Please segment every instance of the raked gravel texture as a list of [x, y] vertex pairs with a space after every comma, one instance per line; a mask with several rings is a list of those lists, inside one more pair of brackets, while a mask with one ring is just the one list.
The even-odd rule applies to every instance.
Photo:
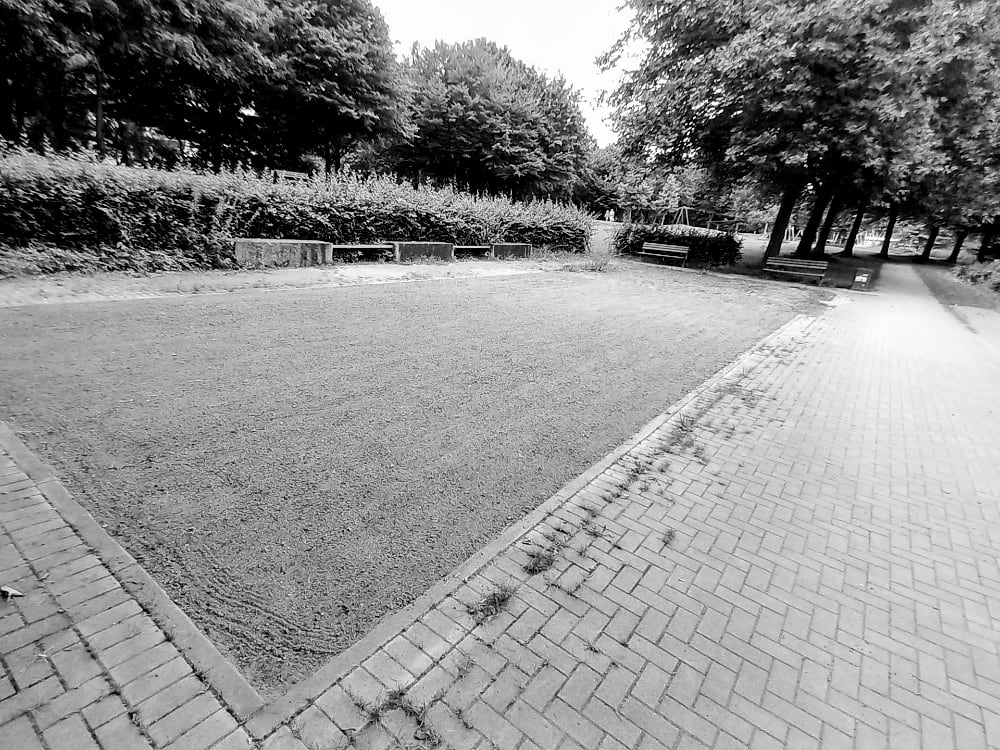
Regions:
[[537, 273], [523, 276], [289, 290], [9, 308], [0, 312], [0, 415], [57, 470], [67, 487], [125, 547], [265, 696], [275, 696], [365, 634], [377, 621], [413, 600], [492, 538], [715, 371], [825, 293], [787, 284], [721, 278], [625, 263], [612, 273]]

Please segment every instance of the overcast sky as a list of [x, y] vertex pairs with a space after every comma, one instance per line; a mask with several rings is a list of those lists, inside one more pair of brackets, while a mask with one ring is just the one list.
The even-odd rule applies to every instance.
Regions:
[[509, 48], [514, 56], [549, 74], [562, 73], [573, 86], [582, 91], [584, 100], [581, 104], [591, 132], [601, 146], [611, 143], [615, 136], [603, 119], [608, 111], [596, 106], [601, 89], [612, 89], [617, 79], [614, 74], [602, 74], [594, 62], [595, 58], [608, 50], [627, 25], [627, 15], [617, 10], [618, 0], [506, 0], [484, 2], [473, 0], [372, 0], [386, 20], [398, 54], [407, 54], [414, 41], [428, 47], [439, 39], [450, 43], [483, 37]]

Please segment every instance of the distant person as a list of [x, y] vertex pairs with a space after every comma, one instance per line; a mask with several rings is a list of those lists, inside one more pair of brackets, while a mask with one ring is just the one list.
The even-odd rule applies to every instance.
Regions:
[[605, 213], [605, 220], [609, 222], [615, 221], [614, 220], [614, 212], [610, 209], [608, 209]]

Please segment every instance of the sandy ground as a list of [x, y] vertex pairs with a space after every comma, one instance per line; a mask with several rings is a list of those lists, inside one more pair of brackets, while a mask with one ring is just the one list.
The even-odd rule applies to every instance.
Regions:
[[29, 305], [0, 310], [0, 416], [55, 466], [67, 485], [265, 695], [274, 695], [353, 643], [377, 621], [408, 603], [526, 512], [740, 352], [825, 294], [790, 285], [717, 277], [619, 261], [616, 270], [605, 274], [552, 272], [386, 284], [340, 285], [270, 290], [245, 288], [226, 294], [173, 294], [150, 299]]
[[455, 263], [423, 263], [405, 264], [371, 263], [347, 264], [325, 267], [263, 269], [259, 270], [173, 272], [143, 276], [121, 273], [106, 273], [89, 275], [65, 274], [0, 280], [0, 307], [38, 304], [164, 297], [191, 294], [221, 294], [250, 289], [279, 289], [345, 286], [455, 278], [490, 277], [553, 270], [566, 263], [566, 259], [503, 261], [465, 260]]

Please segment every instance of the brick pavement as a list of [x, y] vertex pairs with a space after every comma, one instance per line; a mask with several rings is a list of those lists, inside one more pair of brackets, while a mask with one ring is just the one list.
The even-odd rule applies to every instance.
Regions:
[[[249, 737], [267, 749], [429, 747], [439, 740], [453, 748], [824, 748], [1000, 748], [1000, 352], [935, 302], [910, 267], [885, 266], [879, 295], [840, 295], [825, 315], [793, 321], [555, 497], [439, 586], [280, 700], [251, 711], [228, 711], [211, 674], [202, 679], [161, 630], [63, 520], [51, 499], [53, 480], [38, 481], [0, 452], [0, 566], [6, 582], [29, 595], [0, 606], [0, 741], [15, 747], [214, 747], [246, 747]], [[498, 605], [478, 625], [468, 609], [484, 602]]]

